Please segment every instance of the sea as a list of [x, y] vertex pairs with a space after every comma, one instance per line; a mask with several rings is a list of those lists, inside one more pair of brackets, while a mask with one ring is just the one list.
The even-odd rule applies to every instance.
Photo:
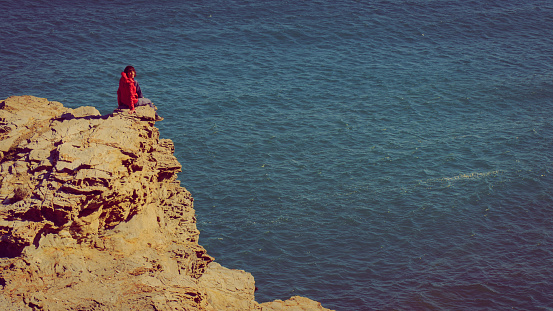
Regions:
[[106, 115], [116, 108], [119, 75], [128, 64], [134, 66], [144, 95], [155, 103], [164, 120], [156, 123], [162, 138], [172, 139], [182, 170], [178, 179], [194, 196], [201, 245], [224, 267], [249, 271], [256, 279], [258, 303], [300, 295], [318, 301], [323, 307], [339, 310], [553, 310], [553, 0], [186, 0], [126, 1], [0, 0], [0, 99], [15, 95], [32, 95], [63, 103], [66, 107], [93, 106]]

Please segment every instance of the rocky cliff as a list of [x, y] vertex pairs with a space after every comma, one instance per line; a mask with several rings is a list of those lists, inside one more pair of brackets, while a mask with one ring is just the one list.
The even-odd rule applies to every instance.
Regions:
[[153, 108], [139, 107], [136, 114], [116, 110], [113, 114], [102, 116], [94, 107], [66, 108], [60, 103], [30, 96], [14, 96], [0, 102], [0, 284], [0, 307], [4, 310], [289, 310], [326, 310], [319, 303], [300, 297], [260, 304], [254, 300], [254, 278], [247, 272], [225, 268], [215, 262], [199, 243], [192, 195], [176, 179], [181, 166], [173, 154], [174, 146], [170, 139], [159, 139], [159, 132], [155, 125]]

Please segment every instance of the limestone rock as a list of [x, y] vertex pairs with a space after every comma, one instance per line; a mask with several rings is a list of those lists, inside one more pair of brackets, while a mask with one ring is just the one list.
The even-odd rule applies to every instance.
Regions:
[[[159, 138], [159, 132], [155, 126], [155, 111], [148, 107], [138, 107], [133, 115], [127, 110], [115, 110], [113, 114], [102, 116], [94, 107], [65, 108], [62, 104], [30, 96], [14, 96], [0, 102], [0, 284], [0, 310], [256, 310], [283, 305], [279, 303], [259, 305], [254, 299], [255, 284], [252, 275], [244, 271], [227, 269], [214, 262], [199, 243], [192, 195], [176, 179], [181, 166], [173, 154], [174, 146], [171, 140]], [[299, 305], [311, 306], [315, 302], [292, 298], [291, 311]]]
[[260, 304], [262, 311], [298, 311], [331, 311], [329, 309], [322, 307], [320, 303], [304, 297], [294, 296], [289, 299], [285, 301], [277, 300]]
[[223, 267], [217, 263], [213, 262], [209, 266], [207, 270], [200, 279], [200, 286], [206, 289], [209, 303], [217, 310], [261, 310], [254, 300], [255, 285], [254, 280], [252, 275], [242, 270], [233, 270]]

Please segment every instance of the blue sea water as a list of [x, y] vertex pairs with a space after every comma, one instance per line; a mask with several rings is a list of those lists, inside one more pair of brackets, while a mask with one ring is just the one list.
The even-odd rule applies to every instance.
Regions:
[[125, 65], [133, 64], [145, 96], [153, 100], [166, 120], [157, 123], [163, 138], [173, 139], [183, 171], [178, 179], [194, 195], [201, 245], [225, 267], [250, 271], [256, 279], [258, 302], [300, 295], [319, 301], [325, 307], [338, 310], [553, 310], [553, 188], [552, 165], [553, 139], [553, 1], [374, 0], [254, 1], [243, 0], [183, 1], [89, 1], [1, 0], [0, 39], [0, 98], [28, 94], [60, 102], [70, 107], [93, 105], [106, 115], [114, 109], [119, 76]]

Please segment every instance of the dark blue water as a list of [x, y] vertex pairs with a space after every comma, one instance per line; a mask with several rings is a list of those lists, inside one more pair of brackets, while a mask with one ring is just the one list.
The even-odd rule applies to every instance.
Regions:
[[251, 272], [255, 278], [260, 302], [300, 295], [319, 301], [326, 307], [339, 310], [552, 310], [553, 267], [553, 168], [553, 3], [549, 1], [357, 1], [132, 1], [90, 1], [77, 4], [67, 1], [0, 1], [3, 17], [0, 21], [0, 98], [28, 94], [59, 101], [70, 107], [93, 105], [106, 115], [115, 107], [119, 74], [126, 65], [134, 65], [144, 94], [156, 103], [165, 120], [157, 123], [163, 138], [173, 139], [183, 171], [179, 180], [194, 195], [201, 243], [222, 265]]

